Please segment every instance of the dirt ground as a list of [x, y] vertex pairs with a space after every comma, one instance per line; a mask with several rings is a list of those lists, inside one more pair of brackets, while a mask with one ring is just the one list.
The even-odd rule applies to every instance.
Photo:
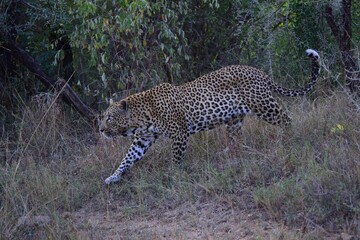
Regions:
[[[156, 209], [144, 212], [138, 215], [134, 213], [136, 209], [121, 210], [121, 203], [109, 203], [108, 206], [100, 208], [91, 203], [81, 209], [71, 216], [74, 222], [74, 226], [77, 230], [79, 239], [105, 239], [109, 240], [122, 239], [243, 239], [247, 240], [254, 239], [309, 239], [303, 236], [299, 230], [291, 230], [284, 226], [270, 219], [265, 216], [255, 208], [251, 209], [245, 209], [220, 200], [212, 200], [212, 202], [202, 204], [198, 203], [192, 204], [188, 203], [184, 203], [170, 210], [164, 211], [160, 211]], [[346, 239], [338, 235], [336, 236], [323, 232], [324, 239]], [[132, 212], [129, 217], [128, 211]]]
[[270, 239], [273, 234], [274, 238], [279, 227], [274, 223], [270, 221], [263, 221], [258, 212], [252, 213], [242, 209], [237, 210], [232, 208], [226, 204], [217, 202], [197, 206], [185, 204], [172, 210], [164, 212], [155, 211], [135, 217], [128, 218], [120, 211], [113, 210], [101, 211], [90, 210], [91, 206], [82, 209], [74, 215], [75, 225], [79, 232], [80, 239], [180, 239]]

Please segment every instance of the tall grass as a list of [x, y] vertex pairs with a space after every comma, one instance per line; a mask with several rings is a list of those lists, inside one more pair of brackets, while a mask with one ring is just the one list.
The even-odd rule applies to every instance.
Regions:
[[258, 205], [270, 212], [273, 217], [292, 225], [301, 225], [308, 230], [320, 225], [329, 231], [349, 231], [355, 234], [359, 234], [360, 227], [359, 223], [360, 197], [360, 142], [359, 113], [352, 110], [351, 103], [345, 95], [335, 94], [330, 97], [318, 100], [313, 103], [306, 102], [293, 108], [295, 118], [294, 125], [283, 141], [286, 146], [286, 161], [284, 167], [291, 170], [291, 174], [279, 177], [271, 186], [261, 186], [256, 189], [255, 196]]
[[[338, 92], [312, 101], [306, 98], [287, 100], [287, 105], [293, 116], [293, 125], [285, 129], [269, 125], [253, 117], [246, 118], [243, 132], [234, 139], [229, 137], [225, 129], [221, 128], [192, 136], [184, 162], [184, 169], [179, 169], [170, 162], [171, 152], [168, 139], [160, 138], [148, 152], [144, 159], [136, 164], [123, 178], [121, 184], [105, 187], [102, 182], [120, 163], [130, 144], [130, 139], [121, 139], [111, 142], [100, 139], [84, 121], [71, 122], [68, 113], [57, 104], [49, 104], [45, 102], [33, 102], [25, 105], [13, 124], [16, 130], [11, 137], [4, 137], [1, 141], [7, 153], [1, 162], [0, 175], [0, 239], [36, 238], [43, 237], [59, 239], [68, 238], [81, 238], [81, 231], [88, 229], [95, 238], [104, 236], [94, 227], [78, 227], [71, 216], [83, 209], [88, 211], [121, 212], [123, 218], [115, 220], [125, 224], [139, 216], [156, 215], [161, 212], [173, 211], [185, 205], [197, 209], [211, 202], [218, 201], [233, 209], [259, 210], [266, 215], [263, 220], [271, 219], [294, 229], [301, 229], [293, 239], [312, 236], [321, 237], [326, 233], [339, 233], [360, 234], [359, 216], [360, 206], [360, 142], [359, 113], [352, 110], [351, 102], [345, 94]], [[19, 217], [50, 216], [51, 221], [44, 226], [32, 225], [19, 225]], [[203, 227], [196, 220], [193, 227]], [[178, 238], [184, 236], [179, 229]], [[223, 215], [219, 212], [212, 217]], [[282, 232], [274, 236], [284, 236]], [[17, 148], [6, 148], [11, 145]], [[9, 139], [15, 139], [11, 144]]]
[[[83, 176], [90, 172], [92, 168], [82, 168], [82, 161], [77, 161], [83, 153], [87, 140], [83, 138], [88, 137], [76, 129], [77, 124], [70, 122], [65, 113], [56, 102], [55, 95], [45, 95], [35, 99], [23, 107], [21, 112], [15, 116], [16, 121], [12, 124], [16, 132], [11, 132], [5, 139], [1, 139], [1, 145], [6, 147], [15, 144], [16, 148], [4, 150], [11, 153], [4, 155], [1, 163], [0, 174], [0, 211], [1, 217], [0, 224], [1, 234], [0, 239], [6, 239], [11, 238], [15, 239], [32, 238], [37, 239], [42, 236], [54, 238], [61, 238], [70, 237], [72, 233], [72, 224], [65, 221], [61, 214], [81, 207], [84, 201], [90, 199], [96, 190], [96, 182], [91, 179], [85, 180]], [[51, 216], [51, 222], [38, 230], [36, 224], [19, 224], [19, 220], [22, 216], [32, 220], [31, 216]], [[87, 183], [95, 183], [94, 187]], [[9, 139], [13, 139], [11, 144]]]

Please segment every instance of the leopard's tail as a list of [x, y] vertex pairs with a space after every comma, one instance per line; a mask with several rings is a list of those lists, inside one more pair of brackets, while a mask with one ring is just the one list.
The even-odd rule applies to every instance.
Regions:
[[309, 49], [306, 50], [307, 55], [311, 58], [312, 62], [312, 69], [311, 80], [310, 82], [306, 84], [304, 88], [294, 89], [290, 89], [279, 86], [276, 82], [272, 82], [272, 90], [282, 95], [287, 96], [301, 96], [306, 94], [313, 89], [313, 88], [317, 82], [319, 73], [320, 73], [320, 56], [315, 50]]

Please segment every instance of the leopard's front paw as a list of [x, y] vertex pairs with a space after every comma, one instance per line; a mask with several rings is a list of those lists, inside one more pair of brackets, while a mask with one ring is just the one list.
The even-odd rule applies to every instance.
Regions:
[[120, 176], [116, 175], [113, 175], [105, 179], [105, 184], [110, 185], [108, 184], [119, 182], [120, 180]]

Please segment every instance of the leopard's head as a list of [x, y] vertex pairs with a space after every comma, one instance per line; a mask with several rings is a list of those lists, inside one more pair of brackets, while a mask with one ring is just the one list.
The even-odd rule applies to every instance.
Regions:
[[133, 113], [133, 109], [131, 109], [128, 99], [124, 99], [118, 102], [110, 101], [110, 105], [104, 113], [100, 122], [99, 127], [101, 134], [108, 138], [113, 138], [119, 135], [126, 136], [132, 135], [136, 133], [136, 132], [139, 127], [138, 121], [134, 118]]

